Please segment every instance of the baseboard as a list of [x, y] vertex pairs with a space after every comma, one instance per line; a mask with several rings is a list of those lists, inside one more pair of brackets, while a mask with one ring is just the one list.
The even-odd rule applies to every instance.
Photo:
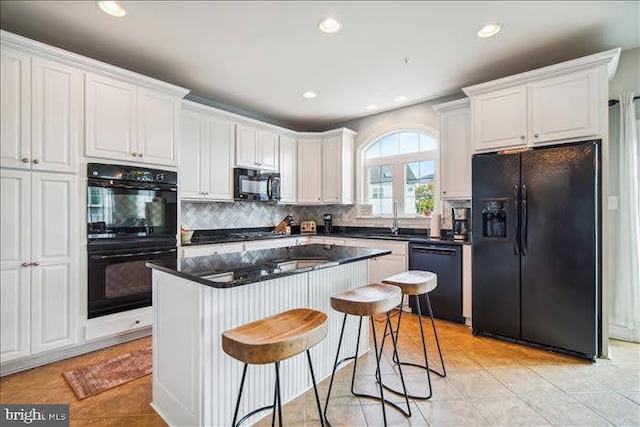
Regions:
[[634, 330], [633, 329], [609, 323], [609, 338], [619, 340], [638, 343], [640, 340], [640, 321]]
[[75, 346], [57, 350], [23, 359], [8, 362], [0, 366], [0, 377], [44, 365], [54, 362], [94, 351], [151, 335], [152, 331], [152, 327], [147, 327], [120, 335], [107, 338], [101, 339]]

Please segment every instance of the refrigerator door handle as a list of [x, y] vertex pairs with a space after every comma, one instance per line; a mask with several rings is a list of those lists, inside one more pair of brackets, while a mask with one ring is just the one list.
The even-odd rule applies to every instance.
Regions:
[[520, 251], [519, 246], [520, 242], [519, 225], [519, 196], [518, 185], [513, 185], [513, 199], [515, 215], [514, 214], [513, 229], [513, 251], [515, 255], [520, 255]]
[[527, 255], [528, 243], [528, 224], [527, 201], [527, 189], [526, 184], [523, 184], [521, 188], [521, 201], [522, 207], [521, 211], [522, 215], [521, 228], [521, 247], [522, 255]]

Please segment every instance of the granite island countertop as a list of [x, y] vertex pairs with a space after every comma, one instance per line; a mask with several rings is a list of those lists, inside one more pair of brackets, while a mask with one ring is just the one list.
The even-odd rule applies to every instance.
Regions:
[[195, 257], [180, 260], [179, 264], [172, 262], [153, 261], [145, 264], [150, 268], [174, 275], [215, 288], [228, 288], [331, 267], [390, 254], [391, 250], [383, 249], [373, 249], [344, 246], [317, 244], [312, 244], [285, 248], [279, 248]]

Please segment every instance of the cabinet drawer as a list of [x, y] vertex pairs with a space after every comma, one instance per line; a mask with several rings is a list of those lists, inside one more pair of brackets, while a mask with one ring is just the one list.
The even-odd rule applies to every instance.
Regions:
[[122, 333], [134, 331], [144, 327], [152, 326], [153, 312], [152, 307], [109, 315], [94, 319], [89, 319], [85, 326], [85, 340], [89, 341], [100, 338], [115, 335]]
[[239, 243], [218, 244], [191, 246], [182, 248], [182, 258], [188, 258], [202, 256], [216, 255], [220, 254], [237, 252], [241, 252], [245, 250], [245, 244], [241, 242], [237, 242]]
[[388, 249], [392, 251], [392, 254], [401, 255], [406, 255], [408, 243], [404, 242], [391, 242], [387, 240], [361, 239], [345, 239], [345, 245], [348, 246], [369, 248]]

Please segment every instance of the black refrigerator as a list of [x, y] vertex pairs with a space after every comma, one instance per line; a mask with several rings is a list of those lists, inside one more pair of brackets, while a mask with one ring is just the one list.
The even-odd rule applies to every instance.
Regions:
[[600, 139], [577, 143], [523, 151], [475, 155], [472, 159], [472, 193], [473, 257], [472, 321], [474, 334], [487, 335], [563, 352], [592, 360], [600, 354], [600, 277], [601, 273], [600, 234]]

